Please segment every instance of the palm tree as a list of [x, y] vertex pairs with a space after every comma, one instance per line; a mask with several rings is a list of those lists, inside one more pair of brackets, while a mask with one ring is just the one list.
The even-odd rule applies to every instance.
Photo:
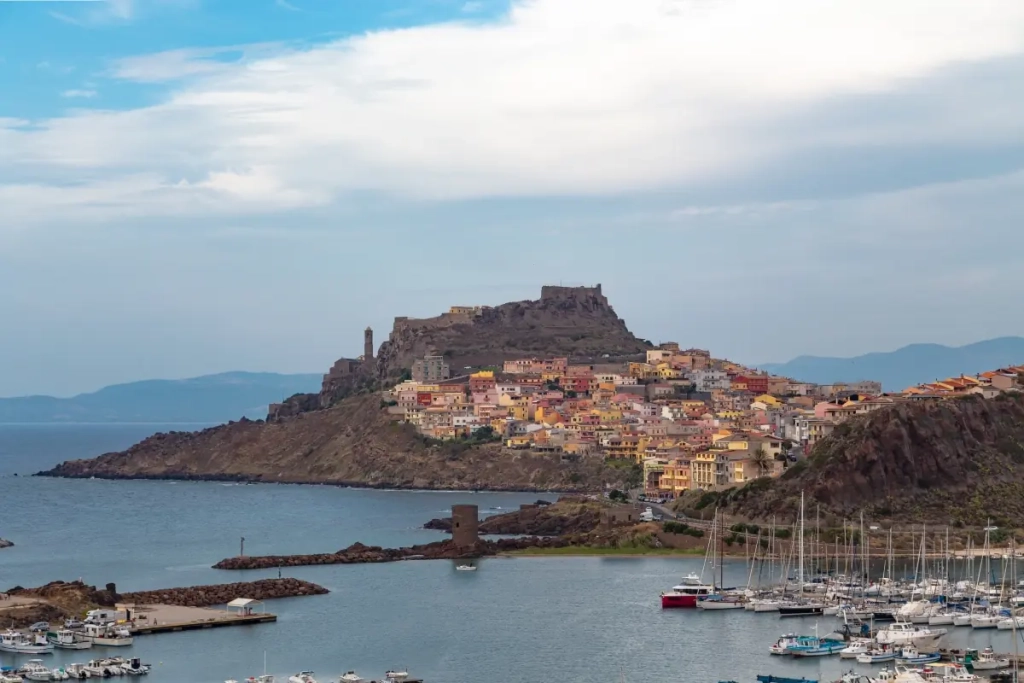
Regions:
[[763, 447], [759, 447], [752, 455], [751, 459], [758, 469], [758, 476], [761, 477], [767, 476], [772, 465], [773, 460], [771, 456], [765, 451]]

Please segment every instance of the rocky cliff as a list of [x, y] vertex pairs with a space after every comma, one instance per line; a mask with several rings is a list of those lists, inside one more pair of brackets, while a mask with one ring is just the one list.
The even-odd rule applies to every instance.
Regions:
[[390, 488], [568, 491], [601, 489], [605, 483], [621, 485], [622, 471], [607, 468], [600, 459], [563, 464], [558, 455], [503, 450], [500, 444], [427, 443], [409, 426], [392, 421], [375, 394], [350, 397], [330, 408], [299, 414], [270, 423], [243, 420], [197, 432], [159, 433], [125, 451], [106, 454], [94, 459], [69, 461], [40, 474], [46, 476], [116, 478], [153, 478], [333, 484]]
[[988, 400], [974, 397], [944, 401], [906, 403], [857, 418], [838, 426], [832, 435], [817, 445], [807, 461], [791, 466], [778, 481], [760, 480], [722, 495], [732, 512], [765, 521], [775, 515], [788, 523], [798, 512], [800, 493], [804, 491], [808, 511], [820, 504], [822, 512], [839, 517], [858, 515], [861, 510], [873, 520], [890, 519], [906, 522], [931, 521], [946, 524], [982, 525], [991, 517], [997, 524], [1024, 527], [1024, 394], [1008, 394]]
[[427, 319], [396, 318], [389, 338], [380, 346], [376, 366], [377, 376], [384, 380], [397, 377], [402, 371], [411, 368], [413, 361], [429, 354], [444, 355], [454, 370], [467, 366], [500, 365], [504, 360], [527, 357], [555, 357], [596, 358], [606, 355], [620, 357], [641, 354], [651, 347], [648, 343], [634, 336], [615, 312], [598, 285], [594, 287], [543, 287], [539, 300], [508, 303], [493, 307], [478, 307], [471, 311], [450, 313]]

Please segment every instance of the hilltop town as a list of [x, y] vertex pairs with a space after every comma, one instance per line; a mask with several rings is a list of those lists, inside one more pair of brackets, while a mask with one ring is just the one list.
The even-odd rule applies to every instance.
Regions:
[[642, 466], [645, 495], [672, 499], [689, 490], [719, 490], [742, 485], [760, 477], [777, 477], [848, 419], [906, 402], [942, 400], [975, 394], [987, 399], [1022, 387], [1024, 366], [1004, 368], [974, 376], [960, 376], [883, 395], [880, 382], [867, 380], [849, 384], [820, 385], [772, 375], [723, 359], [715, 359], [707, 349], [684, 349], [671, 342], [647, 351], [645, 360], [621, 363], [572, 363], [567, 357], [507, 359], [501, 366], [457, 374], [443, 356], [427, 356], [414, 361], [410, 377], [383, 393], [390, 413], [418, 430], [426, 438], [440, 440], [500, 440], [508, 449], [558, 453], [565, 459], [599, 458]]

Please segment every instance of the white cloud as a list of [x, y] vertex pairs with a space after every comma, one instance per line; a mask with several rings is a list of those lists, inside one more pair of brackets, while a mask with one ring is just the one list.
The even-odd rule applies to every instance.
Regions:
[[85, 89], [71, 89], [62, 92], [61, 96], [65, 98], [94, 98], [97, 94], [97, 90]]
[[[378, 32], [301, 50], [266, 47], [235, 62], [223, 61], [223, 50], [182, 50], [120, 61], [113, 74], [138, 81], [181, 81], [161, 104], [135, 110], [82, 112], [38, 123], [34, 129], [0, 127], [0, 176], [35, 177], [34, 190], [11, 198], [17, 203], [38, 202], [25, 215], [45, 217], [72, 201], [137, 213], [197, 210], [261, 211], [328, 202], [349, 192], [376, 191], [412, 198], [449, 199], [528, 195], [600, 194], [669, 188], [737, 173], [810, 144], [898, 143], [907, 133], [907, 124], [771, 136], [756, 134], [767, 123], [844, 96], [893, 93], [948, 66], [1002, 58], [1024, 52], [1024, 3], [1013, 0], [901, 0], [813, 0], [704, 2], [695, 0], [534, 0], [515, 3], [508, 15], [493, 23], [452, 23]], [[1002, 140], [1021, 118], [1011, 115], [977, 126], [971, 120], [932, 121], [924, 114], [911, 130], [921, 141], [944, 141], [951, 131], [961, 139]], [[76, 189], [54, 205], [47, 195], [74, 180]]]

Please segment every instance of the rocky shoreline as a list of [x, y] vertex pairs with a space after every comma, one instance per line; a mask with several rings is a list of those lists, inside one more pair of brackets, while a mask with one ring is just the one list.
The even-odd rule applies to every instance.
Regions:
[[251, 475], [224, 473], [203, 474], [166, 472], [158, 474], [132, 474], [79, 472], [55, 469], [37, 472], [31, 476], [73, 479], [132, 480], [206, 482], [247, 484], [271, 484], [313, 486], [327, 486], [358, 489], [406, 491], [457, 491], [470, 493], [485, 492], [516, 493], [581, 494], [590, 492], [590, 488], [577, 488], [562, 485], [555, 489], [514, 485], [485, 484], [469, 489], [457, 482], [450, 485], [427, 486], [402, 482], [364, 482], [358, 481], [294, 479], [261, 474]]
[[204, 607], [226, 604], [236, 598], [243, 597], [262, 601], [280, 598], [328, 594], [328, 589], [313, 583], [293, 578], [279, 578], [254, 581], [175, 588], [125, 593], [119, 596], [121, 602], [140, 604], [159, 604], [192, 607]]
[[299, 555], [255, 556], [238, 556], [221, 560], [212, 568], [228, 570], [261, 569], [315, 565], [379, 563], [415, 560], [462, 559], [471, 559], [531, 548], [560, 548], [572, 545], [572, 539], [565, 537], [554, 538], [546, 537], [528, 537], [514, 539], [482, 540], [471, 546], [458, 546], [451, 540], [400, 548], [386, 548], [356, 543], [335, 553], [327, 553]]
[[[483, 535], [499, 535], [560, 536], [589, 533], [597, 529], [601, 521], [601, 504], [582, 497], [565, 496], [559, 499], [557, 503], [552, 504], [547, 501], [539, 500], [533, 505], [524, 506], [517, 510], [487, 517], [479, 522], [478, 532]], [[436, 518], [423, 525], [425, 529], [437, 530], [450, 533], [452, 528], [452, 518]]]

